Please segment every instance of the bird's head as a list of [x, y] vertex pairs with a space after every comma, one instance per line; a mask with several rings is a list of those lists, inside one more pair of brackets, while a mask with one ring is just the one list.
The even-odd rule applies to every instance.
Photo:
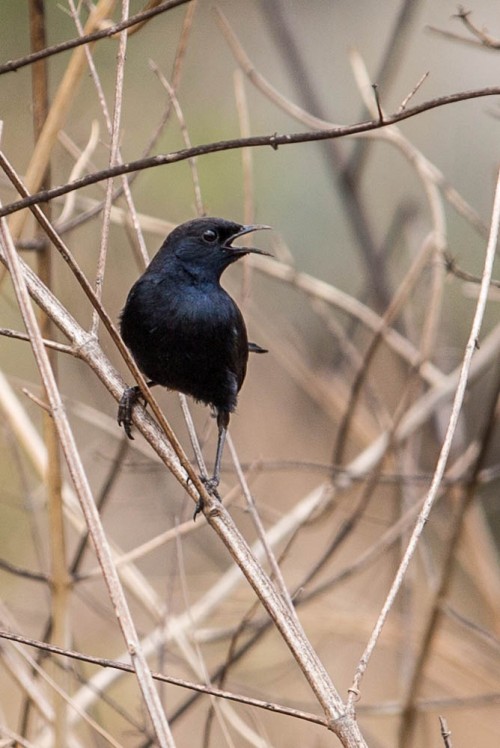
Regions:
[[176, 227], [168, 236], [159, 254], [173, 256], [184, 265], [206, 270], [211, 269], [220, 275], [225, 268], [242, 257], [250, 253], [268, 255], [265, 251], [253, 247], [243, 246], [233, 246], [233, 242], [240, 237], [252, 232], [271, 227], [264, 225], [244, 225], [219, 218], [208, 217], [191, 220]]

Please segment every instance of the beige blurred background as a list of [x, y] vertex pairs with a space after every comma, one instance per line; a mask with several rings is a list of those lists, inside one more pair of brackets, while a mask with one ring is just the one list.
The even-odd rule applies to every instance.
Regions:
[[[408, 695], [408, 683], [430, 614], [448, 548], [450, 519], [462, 500], [463, 484], [446, 488], [438, 502], [363, 681], [358, 716], [369, 746], [424, 748], [443, 745], [437, 715], [446, 716], [456, 746], [490, 747], [499, 744], [499, 586], [496, 544], [500, 537], [497, 468], [498, 436], [495, 431], [484, 463], [490, 477], [476, 488], [456, 546], [440, 619], [415, 693]], [[242, 155], [238, 149], [197, 159], [203, 203], [207, 214], [271, 224], [274, 233], [258, 236], [258, 242], [285, 264], [343, 291], [380, 314], [390, 303], [434, 226], [429, 203], [414, 168], [396, 147], [373, 138], [355, 174], [354, 204], [338, 174], [356, 153], [361, 139], [345, 138], [329, 143], [309, 143], [251, 150], [252, 196], [245, 195]], [[270, 349], [267, 356], [253, 357], [230, 430], [265, 527], [272, 529], [315, 491], [327, 493], [332, 457], [353, 381], [374, 333], [343, 311], [312, 298], [266, 271], [233, 266], [223, 281], [244, 309], [250, 338]], [[426, 72], [428, 76], [408, 106], [456, 92], [499, 85], [500, 51], [481, 47], [456, 16], [456, 3], [414, 0], [399, 34], [400, 45], [386, 79], [378, 75], [404, 3], [282, 0], [267, 3], [221, 0], [218, 4], [257, 71], [285, 97], [331, 123], [346, 124], [368, 119], [352, 69], [354, 51], [362, 59], [385, 112], [394, 113]], [[281, 564], [289, 589], [307, 597], [323, 582], [335, 580], [297, 609], [304, 626], [344, 699], [408, 538], [408, 530], [367, 566], [336, 583], [335, 578], [373, 545], [428, 489], [449, 414], [449, 397], [383, 466], [380, 479], [338, 486], [332, 499], [300, 527]], [[128, 593], [139, 633], [144, 637], [204, 598], [232, 564], [227, 553], [203, 519], [190, 526], [192, 504], [139, 435], [123, 454], [102, 517], [113, 541], [125, 552], [186, 521], [183, 538], [169, 540], [135, 561], [160, 609]], [[489, 225], [500, 147], [498, 98], [488, 96], [435, 109], [400, 124], [401, 134], [443, 174], [485, 225]], [[235, 94], [236, 63], [216, 19], [212, 2], [199, 1], [195, 10], [177, 95], [193, 145], [238, 137], [241, 133]], [[152, 59], [170, 81], [186, 5], [153, 19], [128, 40], [120, 147], [124, 162], [140, 159], [169, 99], [149, 64]], [[25, 569], [51, 572], [44, 486], [5, 414], [1, 437], [0, 558]], [[96, 498], [110, 475], [123, 438], [115, 421], [116, 403], [81, 360], [58, 355], [59, 382]], [[360, 454], [430, 387], [420, 380], [408, 395], [411, 367], [383, 343], [375, 355], [343, 448], [343, 465]], [[230, 672], [224, 688], [318, 712], [313, 696], [277, 634], [269, 631]], [[190, 167], [187, 161], [144, 171], [133, 182], [132, 193], [150, 256], [158, 249], [169, 226], [197, 215]], [[119, 659], [124, 649], [101, 578], [93, 576], [73, 584], [68, 612], [71, 649]], [[50, 164], [53, 185], [69, 182], [77, 151], [86, 148], [94, 119], [99, 125], [99, 138], [88, 171], [107, 168], [110, 142], [90, 74], [85, 74]], [[477, 287], [443, 274], [429, 360], [445, 376], [462, 360], [477, 297]], [[24, 175], [33, 149], [31, 70], [27, 67], [0, 77], [1, 148], [19, 173]], [[210, 672], [224, 661], [233, 632], [254, 601], [253, 592], [241, 581], [188, 631], [191, 652]], [[45, 638], [52, 605], [48, 586], [0, 568], [1, 626], [40, 640]], [[94, 718], [123, 746], [145, 745], [144, 718], [133, 678], [125, 676], [105, 688], [122, 709], [98, 699], [89, 707]], [[115, 321], [141, 266], [126, 227], [112, 223], [104, 287], [104, 304]], [[268, 746], [336, 745], [336, 738], [319, 726], [242, 707], [234, 708]], [[0, 337], [1, 370], [38, 430], [41, 410], [21, 390], [40, 395], [40, 381], [27, 343]], [[445, 248], [468, 273], [481, 274], [487, 238], [442, 197]], [[451, 461], [466, 453], [492, 408], [499, 356], [493, 357], [481, 376], [470, 386]], [[393, 327], [418, 351], [432, 302], [436, 253], [430, 257]], [[26, 696], [5, 660], [0, 681], [0, 724], [24, 733], [37, 744], [41, 718], [26, 706]], [[1, 62], [30, 52], [27, 2], [3, 0], [0, 9]], [[245, 80], [251, 134], [300, 132], [306, 129]], [[63, 235], [83, 270], [92, 281], [100, 242], [101, 214]], [[92, 309], [62, 260], [54, 255], [53, 290], [83, 327], [90, 327]], [[178, 745], [202, 746], [209, 703], [205, 696], [172, 724]], [[195, 680], [204, 680], [178, 641], [167, 641], [152, 658], [152, 668]], [[226, 450], [224, 492], [230, 493], [232, 516], [251, 543], [257, 537]], [[94, 61], [112, 111], [117, 40], [101, 40], [94, 49]], [[49, 45], [77, 35], [66, 3], [46, 2]], [[303, 581], [341, 531], [365, 493], [371, 498], [349, 534], [310, 583]], [[158, 399], [190, 456], [189, 442], [176, 393], [157, 392]], [[1, 327], [23, 330], [9, 280], [4, 278], [0, 293]], [[474, 0], [470, 20], [500, 38], [496, 4]], [[207, 409], [193, 403], [192, 410], [210, 465], [216, 436]], [[177, 120], [171, 116], [152, 152], [164, 153], [185, 147]], [[54, 95], [72, 53], [49, 57], [50, 91]], [[73, 217], [104, 196], [101, 183], [78, 192]], [[73, 697], [96, 670], [79, 665], [66, 688]], [[415, 729], [401, 735], [401, 704], [417, 704]], [[485, 338], [498, 324], [498, 298], [492, 293], [482, 334]], [[184, 691], [163, 687], [169, 716], [186, 698]], [[79, 745], [105, 745], [88, 727], [74, 726]], [[99, 340], [115, 366], [131, 380], [105, 332]], [[80, 541], [68, 520], [68, 565]], [[209, 745], [230, 744], [216, 719]], [[88, 549], [78, 573], [95, 570], [95, 553]], [[2, 175], [0, 193], [4, 205], [16, 197]], [[430, 26], [469, 38], [466, 44], [430, 30]], [[259, 608], [243, 640], [266, 618]], [[233, 745], [247, 744], [229, 720]], [[284, 532], [274, 551], [283, 553], [291, 536]], [[29, 242], [35, 225], [29, 220], [22, 238]], [[34, 253], [23, 250], [23, 258], [35, 267]], [[141, 2], [130, 2], [131, 14], [141, 10]], [[64, 202], [59, 199], [52, 209], [56, 218]]]

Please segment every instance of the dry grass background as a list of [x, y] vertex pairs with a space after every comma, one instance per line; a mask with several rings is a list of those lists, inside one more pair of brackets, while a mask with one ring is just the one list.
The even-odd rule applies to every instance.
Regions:
[[[434, 110], [363, 136], [269, 149], [235, 149], [129, 174], [68, 193], [43, 205], [50, 226], [19, 210], [2, 222], [1, 259], [11, 269], [2, 276], [0, 507], [0, 733], [2, 746], [339, 745], [338, 735], [291, 712], [324, 713], [283, 639], [223, 545], [238, 540], [219, 519], [191, 521], [196, 490], [151, 418], [139, 414], [135, 441], [129, 444], [115, 423], [116, 399], [131, 376], [103, 316], [115, 323], [129, 287], [172, 226], [201, 212], [274, 225], [273, 235], [258, 237], [275, 258], [257, 258], [228, 272], [225, 284], [245, 310], [251, 338], [270, 349], [269, 355], [252, 359], [230, 434], [235, 450], [226, 449], [222, 495], [236, 526], [274, 580], [278, 608], [286, 613], [289, 593], [309, 640], [343, 700], [350, 702], [367, 745], [399, 748], [497, 746], [500, 738], [500, 582], [498, 562], [498, 407], [500, 335], [496, 282], [486, 294], [499, 221], [493, 207], [498, 156], [498, 99], [482, 98]], [[240, 136], [317, 130], [379, 117], [370, 82], [378, 83], [379, 104], [388, 112], [442, 95], [496, 84], [500, 65], [490, 3], [476, 2], [471, 14], [452, 19], [453, 2], [364, 2], [362, 15], [348, 4], [222, 1], [217, 12], [202, 0], [160, 13], [129, 33], [101, 39], [0, 76], [2, 205], [18, 200], [12, 168], [30, 192], [71, 181], [114, 164]], [[1, 62], [106, 26], [143, 10], [141, 2], [51, 3], [4, 0], [1, 10]], [[288, 707], [284, 714], [163, 684], [152, 694], [146, 660], [153, 671]], [[153, 393], [190, 460], [192, 452], [183, 411], [176, 393]], [[139, 675], [43, 650], [42, 643], [107, 660], [129, 661], [124, 637], [145, 656], [133, 659]], [[387, 597], [427, 497], [429, 513], [394, 601]], [[188, 403], [209, 465], [216, 445], [214, 425], [205, 408]], [[49, 316], [36, 312], [48, 360], [27, 311], [22, 278]], [[72, 269], [46, 237], [64, 242], [75, 260]], [[459, 400], [459, 372], [470, 363], [463, 403]], [[377, 639], [370, 638], [385, 604], [388, 617]], [[357, 666], [367, 644], [371, 655], [362, 678]], [[89, 539], [79, 501], [83, 504], [99, 553]], [[27, 330], [37, 349], [10, 335]], [[102, 531], [87, 502], [99, 505]], [[487, 305], [481, 318], [480, 276]], [[17, 281], [14, 247], [22, 258]], [[340, 737], [344, 745], [359, 745], [352, 736]], [[449, 416], [457, 418], [452, 441]], [[477, 349], [466, 344], [478, 332]], [[47, 413], [45, 385], [54, 417]], [[268, 551], [257, 543], [264, 531]]]

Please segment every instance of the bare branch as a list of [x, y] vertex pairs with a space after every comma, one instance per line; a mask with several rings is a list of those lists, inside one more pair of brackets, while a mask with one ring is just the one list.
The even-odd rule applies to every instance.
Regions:
[[486, 254], [480, 293], [464, 356], [447, 430], [431, 485], [423, 508], [419, 516], [389, 592], [367, 646], [357, 667], [348, 706], [354, 711], [354, 695], [358, 693], [360, 684], [389, 612], [399, 591], [439, 490], [450, 452], [453, 438], [463, 404], [473, 356], [477, 348], [478, 340], [484, 316], [500, 227], [500, 173], [499, 171], [493, 208], [491, 231]]
[[448, 728], [447, 722], [444, 717], [440, 716], [439, 719], [441, 730], [441, 736], [442, 736], [445, 748], [452, 748], [451, 736], [451, 732]]
[[157, 15], [181, 5], [185, 4], [191, 0], [167, 0], [167, 1], [139, 13], [120, 23], [107, 27], [86, 35], [52, 46], [40, 51], [6, 63], [0, 66], [0, 75], [9, 72], [15, 71], [27, 65], [31, 65], [37, 61], [65, 51], [73, 49], [82, 45], [92, 43], [101, 39], [114, 36], [123, 30], [141, 24]]
[[486, 87], [435, 98], [409, 109], [389, 115], [385, 115], [382, 124], [379, 120], [366, 122], [319, 131], [258, 136], [214, 142], [134, 161], [103, 170], [58, 187], [38, 192], [22, 199], [3, 206], [0, 210], [0, 217], [6, 216], [31, 206], [48, 201], [72, 191], [113, 177], [183, 161], [199, 156], [249, 147], [270, 147], [274, 150], [281, 146], [334, 139], [368, 132], [392, 125], [433, 109], [459, 102], [485, 97], [500, 95], [500, 87]]
[[466, 10], [462, 7], [460, 7], [456, 15], [463, 23], [467, 30], [479, 40], [482, 45], [495, 49], [500, 49], [500, 41], [490, 35], [484, 30], [476, 26], [470, 19], [471, 12]]
[[[257, 699], [185, 680], [156, 672], [152, 672], [152, 677], [157, 681], [166, 683], [208, 695], [267, 710], [277, 714], [281, 714], [307, 721], [324, 726], [328, 726], [326, 718], [270, 702]], [[133, 673], [135, 669], [130, 665], [120, 661], [88, 655], [74, 650], [58, 647], [43, 641], [31, 639], [12, 632], [0, 629], [0, 638], [39, 649], [53, 654], [106, 668], [112, 668], [128, 673]]]
[[113, 564], [112, 555], [95, 505], [90, 487], [73, 436], [47, 354], [44, 347], [29, 297], [23, 270], [7, 227], [5, 219], [0, 224], [1, 241], [15, 289], [20, 308], [30, 339], [33, 350], [44, 384], [56, 426], [61, 446], [93, 540], [95, 549], [102, 565], [104, 577], [129, 651], [144, 699], [160, 745], [166, 748], [174, 744], [158, 695], [153, 685], [148, 665], [142, 653], [141, 647], [118, 575]]

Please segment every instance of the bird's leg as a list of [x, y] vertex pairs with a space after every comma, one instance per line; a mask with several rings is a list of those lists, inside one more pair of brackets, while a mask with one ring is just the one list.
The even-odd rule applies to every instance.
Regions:
[[[136, 385], [125, 389], [120, 399], [119, 404], [117, 417], [118, 425], [124, 427], [125, 432], [129, 439], [133, 440], [134, 438], [131, 431], [132, 425], [132, 411], [133, 407], [142, 396], [140, 388]], [[154, 386], [155, 382], [149, 381], [147, 383], [148, 387]]]
[[[225, 411], [217, 410], [218, 437], [213, 477], [209, 478], [201, 478], [208, 492], [221, 502], [221, 498], [217, 490], [220, 480], [220, 473], [222, 457], [230, 416], [229, 412]], [[200, 497], [196, 505], [193, 520], [196, 520], [197, 515], [203, 510], [203, 501]]]
[[217, 444], [213, 476], [210, 478], [203, 480], [208, 491], [220, 499], [220, 498], [216, 490], [220, 481], [220, 476], [221, 464], [227, 430], [230, 418], [230, 413], [227, 411], [217, 410], [218, 439]]
[[222, 458], [230, 416], [228, 411], [219, 410], [217, 413], [218, 437], [214, 468], [214, 472], [212, 480], [214, 487], [218, 486], [220, 479], [220, 475]]

